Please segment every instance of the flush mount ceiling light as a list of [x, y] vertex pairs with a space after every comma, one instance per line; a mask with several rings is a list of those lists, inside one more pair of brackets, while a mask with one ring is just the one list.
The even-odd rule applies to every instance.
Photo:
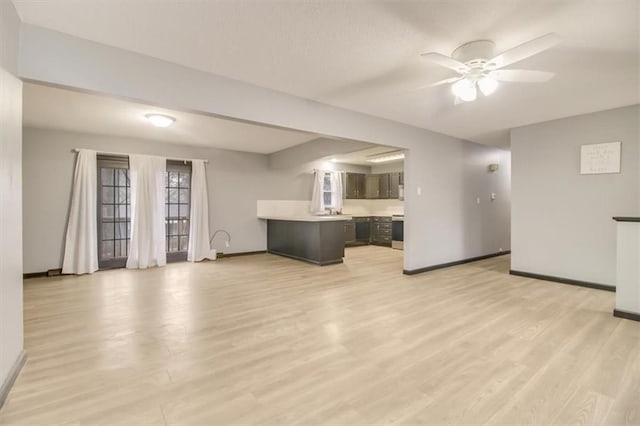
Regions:
[[377, 163], [393, 161], [397, 160], [404, 159], [404, 153], [402, 152], [397, 151], [395, 152], [390, 152], [377, 155], [373, 156], [370, 156], [367, 160], [368, 162]]
[[153, 125], [157, 127], [167, 127], [174, 123], [176, 120], [175, 118], [167, 115], [161, 114], [151, 113], [153, 114], [146, 114], [145, 116], [151, 123]]
[[499, 85], [499, 81], [512, 82], [546, 82], [555, 75], [550, 72], [529, 70], [501, 69], [507, 66], [542, 52], [551, 48], [560, 42], [559, 36], [554, 33], [550, 33], [519, 45], [496, 56], [494, 42], [487, 40], [474, 41], [464, 44], [453, 51], [452, 55], [448, 56], [435, 52], [425, 53], [421, 56], [429, 61], [457, 72], [458, 76], [439, 81], [426, 87], [431, 87], [453, 83], [451, 88], [456, 98], [456, 104], [460, 101], [470, 102], [476, 100], [478, 87], [485, 97], [495, 92]]

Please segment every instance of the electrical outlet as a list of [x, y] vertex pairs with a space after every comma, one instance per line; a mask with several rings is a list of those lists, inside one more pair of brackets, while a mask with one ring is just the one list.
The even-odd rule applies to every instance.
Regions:
[[481, 201], [480, 197], [477, 197], [476, 202], [478, 204], [482, 203], [481, 202]]

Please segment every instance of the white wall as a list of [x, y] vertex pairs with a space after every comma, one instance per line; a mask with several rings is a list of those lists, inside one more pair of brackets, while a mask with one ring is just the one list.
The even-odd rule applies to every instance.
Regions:
[[[508, 179], [505, 173], [489, 177], [476, 161], [494, 155], [500, 155], [500, 151], [412, 126], [335, 107], [180, 66], [145, 56], [32, 26], [23, 24], [21, 35], [20, 75], [24, 78], [108, 94], [172, 108], [203, 112], [215, 115], [305, 131], [340, 139], [396, 146], [411, 151], [406, 154], [414, 159], [405, 163], [405, 269], [414, 269], [494, 252], [509, 245], [508, 208], [501, 203], [477, 206], [468, 203], [481, 193], [485, 196], [496, 184], [497, 176]], [[419, 185], [423, 190], [422, 196], [408, 194], [407, 189], [415, 190]]]
[[[511, 130], [511, 145], [513, 162], [512, 239], [512, 270], [522, 271], [615, 286], [616, 244], [616, 228], [612, 216], [640, 216], [640, 139], [639, 135], [640, 106], [632, 106], [531, 125]], [[614, 141], [622, 141], [622, 162], [620, 174], [580, 175], [580, 145]]]
[[18, 17], [10, 1], [0, 1], [0, 243], [0, 388], [4, 385], [23, 350], [22, 279], [22, 235], [21, 162], [22, 82], [14, 76], [17, 69], [17, 53], [19, 22]]

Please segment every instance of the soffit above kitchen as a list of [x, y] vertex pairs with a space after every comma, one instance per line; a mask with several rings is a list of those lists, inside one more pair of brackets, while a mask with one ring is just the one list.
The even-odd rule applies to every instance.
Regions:
[[[508, 129], [526, 124], [639, 103], [639, 3], [635, 0], [595, 0], [533, 1], [529, 0], [382, 1], [361, 2], [339, 1], [293, 2], [240, 0], [231, 2], [184, 0], [179, 2], [117, 1], [59, 1], [14, 0], [18, 12], [25, 22], [201, 70], [306, 98], [490, 145], [505, 145], [508, 141]], [[495, 42], [497, 51], [503, 51], [552, 31], [563, 39], [559, 45], [517, 64], [519, 68], [554, 72], [556, 77], [543, 84], [503, 83], [492, 96], [471, 103], [455, 105], [448, 86], [422, 87], [452, 75], [449, 71], [420, 58], [420, 53], [436, 51], [449, 56], [455, 48], [472, 40], [487, 39]]]
[[[403, 157], [399, 158], [403, 154], [403, 150], [389, 146], [375, 146], [366, 149], [344, 154], [335, 155], [325, 158], [325, 160], [337, 163], [367, 166], [372, 167], [372, 166], [403, 162]], [[386, 161], [378, 162], [372, 162], [371, 159], [383, 159]], [[385, 160], [387, 156], [390, 160]]]
[[[23, 93], [23, 122], [26, 127], [53, 129], [134, 138], [147, 139], [193, 146], [200, 146], [267, 154], [305, 143], [318, 137], [314, 134], [273, 128], [218, 118], [206, 115], [156, 107], [100, 95], [30, 83], [25, 83]], [[160, 128], [152, 126], [146, 116], [150, 114], [161, 114], [174, 118], [175, 122], [168, 127]]]

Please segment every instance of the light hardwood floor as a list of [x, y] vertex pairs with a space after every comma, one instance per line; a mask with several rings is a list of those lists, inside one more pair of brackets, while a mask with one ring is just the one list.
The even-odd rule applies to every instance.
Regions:
[[403, 253], [382, 247], [348, 248], [346, 264], [320, 267], [272, 255], [256, 255], [196, 264], [182, 263], [145, 271], [114, 270], [86, 276], [26, 280], [24, 297], [26, 364], [0, 414], [0, 424], [102, 423], [107, 424], [210, 424], [295, 423], [358, 424], [400, 423], [463, 424], [640, 424], [640, 323], [612, 317], [614, 293], [509, 276], [507, 256], [409, 277], [401, 275]]

